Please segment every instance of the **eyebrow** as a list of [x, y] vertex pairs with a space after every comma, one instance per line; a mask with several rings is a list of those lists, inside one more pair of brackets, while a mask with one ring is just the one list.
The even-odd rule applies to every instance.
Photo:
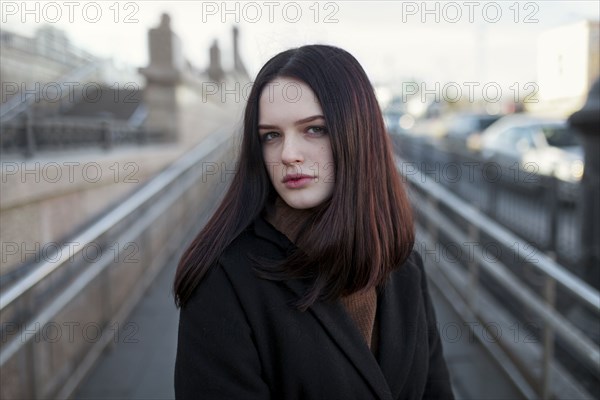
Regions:
[[[297, 121], [293, 124], [296, 126], [313, 121], [319, 119], [325, 119], [324, 116], [320, 115], [315, 115]], [[259, 123], [258, 128], [259, 129], [271, 129], [278, 128], [276, 125], [260, 124]]]

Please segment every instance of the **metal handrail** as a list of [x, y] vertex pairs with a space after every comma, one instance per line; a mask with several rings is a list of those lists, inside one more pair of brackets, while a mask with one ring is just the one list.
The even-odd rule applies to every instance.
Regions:
[[[536, 296], [521, 282], [497, 259], [491, 255], [483, 255], [483, 250], [479, 247], [474, 249], [473, 255], [478, 264], [512, 295], [516, 297], [534, 311], [574, 348], [577, 352], [591, 367], [600, 373], [600, 352], [597, 346], [577, 329], [573, 324], [552, 308], [548, 306]], [[440, 212], [423, 202], [419, 204], [423, 209], [425, 214], [433, 220], [438, 221], [437, 227], [449, 236], [467, 242], [469, 236], [458, 229]]]
[[[36, 333], [49, 322], [83, 290], [107, 268], [114, 262], [113, 255], [107, 252], [102, 255], [100, 260], [84, 271], [44, 309], [33, 319], [36, 323], [29, 323], [25, 330], [30, 333]], [[158, 204], [153, 200], [153, 209], [145, 212], [143, 216], [120, 235], [124, 242], [130, 243], [148, 229], [156, 219], [171, 207], [173, 203], [196, 182], [192, 177], [183, 184], [168, 190], [160, 200]], [[13, 340], [0, 351], [0, 367], [25, 345], [26, 340]], [[183, 166], [179, 174], [173, 175], [168, 179], [166, 185], [157, 185], [157, 193], [161, 191], [168, 185], [183, 175], [190, 167]], [[193, 157], [194, 165], [223, 142], [216, 143], [214, 148], [204, 152], [198, 152], [199, 158]], [[102, 235], [106, 230], [98, 229], [98, 236]], [[115, 220], [113, 225], [118, 224], [121, 220]], [[146, 200], [150, 199], [154, 195], [149, 195]], [[35, 335], [29, 335], [29, 341]], [[160, 174], [156, 179], [162, 179]]]
[[[600, 373], [600, 350], [598, 345], [577, 326], [555, 308], [557, 282], [583, 306], [593, 310], [594, 315], [598, 314], [600, 298], [598, 291], [544, 255], [538, 253], [539, 260], [526, 262], [545, 277], [543, 294], [539, 295], [517, 278], [511, 270], [494, 255], [486, 254], [481, 246], [477, 246], [469, 254], [465, 280], [462, 284], [465, 292], [463, 297], [466, 314], [459, 312], [464, 318], [475, 316], [479, 319], [484, 318], [490, 309], [482, 310], [478, 304], [485, 297], [483, 292], [479, 293], [479, 275], [482, 270], [507, 293], [531, 310], [542, 323], [542, 340], [540, 373], [534, 377], [529, 368], [521, 366], [526, 359], [522, 357], [521, 351], [530, 349], [512, 349], [506, 344], [499, 344], [499, 351], [483, 343], [484, 347], [499, 364], [523, 394], [533, 389], [541, 398], [548, 399], [553, 396], [553, 390], [568, 390], [570, 396], [580, 396], [586, 391], [565, 371], [559, 372], [558, 378], [554, 375], [563, 367], [554, 361], [554, 350], [557, 336], [563, 339], [564, 343], [580, 362], [596, 374]], [[482, 234], [506, 249], [525, 242], [437, 183], [432, 183], [422, 171], [415, 171], [414, 175], [402, 174], [416, 190], [412, 193], [427, 230], [431, 231], [431, 241], [437, 244], [440, 234], [466, 244], [479, 238]], [[461, 229], [449, 218], [448, 214], [462, 218], [468, 225], [468, 233]], [[448, 279], [450, 286], [457, 288], [461, 286], [449, 274], [441, 273]], [[397, 157], [397, 168], [401, 171], [402, 158]], [[507, 360], [515, 358], [519, 360], [516, 365]], [[447, 261], [435, 261], [439, 265], [447, 265]], [[453, 268], [447, 271], [457, 275], [457, 271]], [[518, 372], [514, 375], [510, 369], [516, 367]], [[440, 205], [445, 211], [440, 212]], [[524, 384], [525, 381], [536, 382]]]
[[[430, 182], [419, 175], [419, 179], [412, 175], [404, 175], [411, 183], [425, 191], [437, 201], [443, 203], [455, 213], [468, 221], [480, 231], [485, 232], [496, 241], [509, 248], [516, 243], [525, 243], [522, 239], [499, 224], [481, 212], [473, 206], [464, 202], [451, 192], [436, 184]], [[583, 303], [597, 314], [600, 314], [600, 292], [595, 289], [542, 253], [536, 253], [537, 262], [531, 264], [533, 268], [553, 279], [561, 285], [572, 295]], [[397, 166], [404, 162], [400, 157], [396, 157]]]
[[[448, 266], [448, 261], [442, 259], [435, 267], [435, 271], [427, 271], [428, 279], [430, 279], [439, 292], [455, 312], [464, 319], [472, 317], [468, 303], [469, 301], [468, 296], [462, 293], [455, 281], [447, 273], [452, 270]], [[496, 348], [493, 343], [485, 338], [482, 330], [469, 328], [470, 332], [490, 355], [495, 360], [506, 375], [525, 399], [532, 399], [537, 397], [535, 391], [526, 378], [522, 375], [509, 356], [500, 349]], [[430, 243], [432, 238], [426, 232], [417, 230], [417, 239], [421, 243], [424, 241]]]
[[76, 237], [73, 242], [81, 244], [75, 251], [70, 253], [68, 243], [62, 247], [59, 260], [46, 261], [42, 263], [33, 271], [0, 295], [0, 313], [20, 297], [40, 283], [47, 276], [60, 268], [79, 253], [90, 243], [108, 231], [180, 176], [190, 169], [198, 162], [220, 146], [224, 142], [230, 138], [221, 129], [208, 137], [181, 158], [176, 161], [152, 180], [150, 184], [145, 186], [130, 197]]

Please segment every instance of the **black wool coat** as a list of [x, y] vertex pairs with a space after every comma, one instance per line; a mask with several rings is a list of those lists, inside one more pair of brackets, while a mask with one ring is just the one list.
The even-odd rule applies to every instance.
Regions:
[[277, 282], [260, 279], [253, 274], [250, 256], [268, 256], [272, 259], [283, 259], [295, 248], [294, 244], [260, 216], [226, 249], [219, 261], [206, 275], [180, 313], [175, 375], [175, 393], [178, 400], [228, 399], [312, 399], [327, 400], [453, 399], [448, 371], [444, 360], [434, 312], [428, 291], [422, 260], [414, 251], [404, 264], [392, 273], [386, 286], [378, 296], [379, 350], [377, 356], [373, 354], [341, 302], [317, 302], [303, 313], [290, 306], [309, 286], [299, 279]]

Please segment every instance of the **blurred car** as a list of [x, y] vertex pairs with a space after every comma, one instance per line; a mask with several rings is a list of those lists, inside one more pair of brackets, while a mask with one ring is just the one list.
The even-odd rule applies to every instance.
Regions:
[[413, 116], [410, 113], [406, 112], [405, 105], [400, 98], [396, 97], [390, 103], [383, 111], [383, 116], [387, 131], [392, 134], [405, 134], [414, 126], [415, 120]]
[[502, 118], [486, 129], [481, 135], [480, 152], [485, 159], [499, 163], [501, 167], [511, 169], [513, 177], [519, 171], [523, 171], [518, 182], [532, 182], [536, 175], [555, 177], [559, 180], [559, 197], [563, 200], [570, 200], [576, 194], [576, 187], [582, 177], [584, 168], [583, 149], [574, 131], [570, 129], [564, 119], [553, 119], [520, 114], [514, 114]]
[[480, 136], [482, 132], [504, 115], [493, 115], [481, 113], [458, 113], [450, 116], [447, 122], [448, 126], [445, 133], [444, 138], [447, 150], [459, 152], [466, 150], [475, 151], [479, 150], [480, 144]]

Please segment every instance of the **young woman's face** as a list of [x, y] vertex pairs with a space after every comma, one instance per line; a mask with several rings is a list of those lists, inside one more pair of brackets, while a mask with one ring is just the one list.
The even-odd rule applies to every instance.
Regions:
[[264, 161], [271, 181], [279, 196], [290, 206], [297, 209], [308, 209], [319, 205], [331, 197], [334, 185], [335, 171], [329, 135], [321, 107], [310, 87], [300, 81], [287, 78], [277, 78], [265, 86], [259, 100], [259, 135], [262, 145]]

